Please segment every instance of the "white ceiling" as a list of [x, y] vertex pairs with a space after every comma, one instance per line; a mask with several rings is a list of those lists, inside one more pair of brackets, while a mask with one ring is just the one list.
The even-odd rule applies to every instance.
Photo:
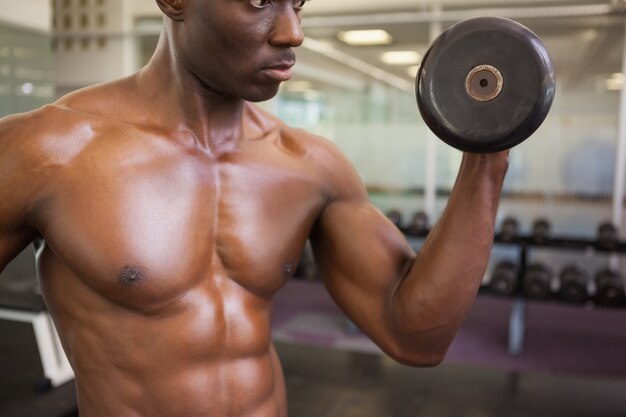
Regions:
[[431, 8], [438, 5], [444, 8], [469, 8], [484, 7], [495, 8], [516, 6], [534, 6], [557, 5], [586, 4], [608, 4], [610, 0], [310, 0], [306, 7], [309, 14], [358, 13], [377, 11], [404, 10], [423, 10]]
[[[495, 15], [505, 15], [515, 8], [516, 15], [536, 16], [516, 19], [529, 27], [542, 38], [555, 63], [559, 81], [571, 88], [578, 86], [591, 87], [611, 74], [622, 71], [622, 57], [624, 49], [624, 28], [626, 18], [623, 14], [613, 13], [608, 15], [565, 17], [573, 10], [579, 13], [581, 5], [596, 6], [588, 9], [593, 12], [603, 11], [602, 6], [615, 6], [608, 0], [442, 0], [438, 1], [394, 0], [310, 0], [303, 21], [306, 35], [400, 77], [413, 81], [407, 74], [407, 66], [391, 66], [383, 64], [378, 57], [386, 50], [415, 50], [423, 54], [431, 42], [429, 15], [433, 3], [439, 3], [448, 16], [463, 16], [471, 13]], [[367, 28], [386, 29], [394, 38], [394, 44], [383, 47], [353, 47], [344, 44], [337, 39], [337, 32], [348, 29], [362, 29]], [[455, 22], [444, 19], [442, 29]], [[546, 17], [544, 11], [550, 11], [555, 17]]]
[[[323, 42], [342, 52], [411, 82], [406, 66], [387, 66], [380, 61], [379, 56], [383, 51], [405, 49], [425, 52], [431, 40], [432, 7], [441, 7], [444, 17], [441, 23], [443, 29], [461, 18], [475, 14], [508, 15], [528, 26], [542, 38], [555, 63], [558, 80], [571, 88], [580, 85], [592, 85], [610, 74], [622, 71], [622, 57], [623, 53], [626, 0], [310, 0], [305, 7], [303, 22], [305, 34], [312, 39]], [[395, 39], [393, 44], [387, 47], [350, 47], [337, 40], [337, 34], [344, 29], [381, 28], [391, 33]], [[154, 0], [131, 0], [133, 16], [160, 15]], [[579, 14], [581, 10], [590, 10], [595, 13], [620, 4], [623, 12], [606, 15], [564, 17], [574, 10]], [[320, 55], [302, 50], [299, 54], [309, 66], [328, 64]]]

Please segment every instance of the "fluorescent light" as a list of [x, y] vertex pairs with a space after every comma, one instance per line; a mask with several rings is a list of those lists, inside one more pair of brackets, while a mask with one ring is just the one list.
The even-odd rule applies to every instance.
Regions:
[[410, 77], [415, 78], [417, 77], [418, 69], [419, 71], [419, 67], [418, 65], [414, 65], [407, 68], [407, 73]]
[[605, 80], [605, 88], [610, 91], [618, 91], [622, 89], [624, 85], [624, 81], [623, 80], [615, 79], [612, 78], [610, 79]]
[[376, 29], [374, 30], [356, 30], [339, 32], [337, 36], [339, 40], [350, 45], [362, 46], [369, 45], [385, 45], [390, 44], [393, 40], [392, 36], [384, 30]]
[[305, 36], [303, 47], [309, 50], [325, 56], [335, 61], [351, 68], [368, 76], [376, 79], [403, 91], [414, 94], [414, 84], [401, 77], [395, 75], [380, 68], [339, 50], [332, 45], [325, 42], [321, 42]]
[[380, 58], [385, 64], [392, 65], [407, 65], [418, 64], [420, 60], [420, 54], [414, 51], [389, 51], [381, 54]]
[[583, 31], [580, 36], [581, 36], [582, 40], [589, 42], [595, 40], [598, 36], [598, 31], [594, 29], [590, 29]]
[[604, 85], [606, 90], [611, 91], [618, 91], [623, 89], [626, 82], [624, 74], [620, 73], [613, 73], [611, 77], [604, 80]]
[[30, 95], [33, 93], [34, 89], [34, 85], [31, 83], [24, 83], [21, 88], [22, 92], [26, 95]]

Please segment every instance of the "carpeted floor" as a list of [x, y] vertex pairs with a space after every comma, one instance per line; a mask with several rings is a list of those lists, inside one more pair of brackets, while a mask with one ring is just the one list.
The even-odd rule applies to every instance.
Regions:
[[[542, 302], [532, 301], [527, 303], [526, 329], [523, 350], [519, 356], [514, 357], [508, 354], [508, 329], [513, 300], [490, 295], [480, 295], [454, 341], [444, 362], [450, 364], [472, 365], [511, 371], [549, 373], [563, 375], [597, 377], [626, 378], [626, 309], [592, 309], [555, 302]], [[328, 347], [374, 353], [380, 351], [371, 341], [358, 332], [352, 332], [348, 322], [327, 294], [322, 284], [318, 282], [292, 280], [277, 296], [274, 312], [273, 334], [276, 340], [285, 342]]]
[[[380, 354], [375, 345], [349, 325], [320, 283], [293, 280], [277, 295], [274, 313], [273, 334], [285, 374], [289, 400], [289, 415], [295, 417], [626, 417], [626, 360], [621, 359], [626, 351], [626, 312], [621, 310], [589, 310], [552, 303], [530, 303], [528, 307], [526, 339], [522, 355], [512, 358], [507, 352], [507, 330], [512, 300], [481, 295], [461, 329], [442, 365], [432, 369], [420, 369], [403, 366]], [[42, 374], [32, 330], [28, 324], [0, 321], [0, 417], [76, 417], [76, 400], [73, 382], [48, 391], [36, 391]]]

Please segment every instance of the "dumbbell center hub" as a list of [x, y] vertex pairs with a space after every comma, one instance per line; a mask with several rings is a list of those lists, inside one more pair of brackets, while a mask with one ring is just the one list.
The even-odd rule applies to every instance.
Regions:
[[490, 65], [480, 65], [473, 68], [467, 76], [465, 85], [466, 93], [472, 98], [480, 102], [485, 102], [493, 100], [501, 94], [504, 85], [504, 81], [502, 75], [498, 69]]

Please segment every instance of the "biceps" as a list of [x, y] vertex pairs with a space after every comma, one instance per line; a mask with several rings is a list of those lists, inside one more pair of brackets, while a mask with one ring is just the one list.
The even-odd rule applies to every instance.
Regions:
[[329, 287], [339, 290], [344, 286], [356, 286], [365, 291], [377, 292], [387, 289], [406, 274], [415, 254], [402, 234], [382, 213], [368, 202], [359, 204], [353, 203], [334, 203], [326, 209], [315, 228], [312, 240], [314, 251], [321, 271]]

